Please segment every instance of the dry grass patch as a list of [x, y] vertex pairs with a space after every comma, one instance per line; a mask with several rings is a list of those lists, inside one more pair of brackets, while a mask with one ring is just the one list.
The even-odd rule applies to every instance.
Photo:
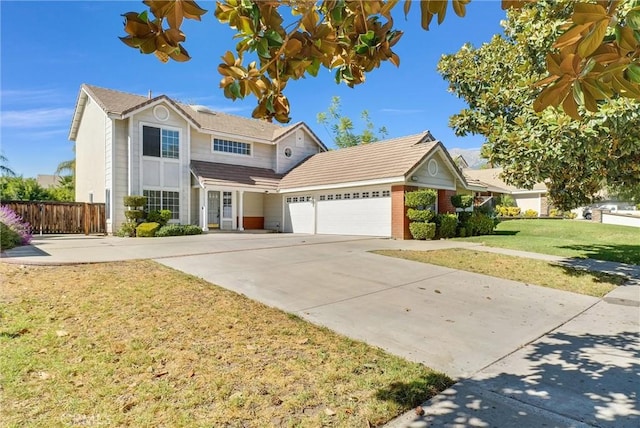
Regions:
[[589, 272], [556, 265], [545, 261], [464, 249], [446, 249], [448, 250], [425, 251], [393, 250], [385, 250], [373, 251], [377, 254], [448, 267], [526, 283], [538, 285], [597, 297], [601, 297], [626, 281], [625, 277], [596, 272]]
[[147, 260], [82, 266], [34, 267], [0, 264], [0, 418], [5, 426], [214, 426], [218, 427], [313, 426], [366, 427], [380, 425], [450, 385], [451, 380], [446, 376], [332, 332], [210, 284]]

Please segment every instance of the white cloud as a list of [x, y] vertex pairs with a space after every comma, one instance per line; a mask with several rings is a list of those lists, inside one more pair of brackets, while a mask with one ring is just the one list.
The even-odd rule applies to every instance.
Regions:
[[31, 89], [27, 90], [4, 90], [0, 91], [0, 94], [5, 105], [8, 103], [15, 104], [35, 104], [50, 103], [53, 101], [58, 101], [61, 97], [61, 93], [55, 89]]
[[17, 128], [28, 129], [45, 128], [70, 122], [74, 111], [72, 108], [40, 108], [38, 109], [2, 111], [0, 123], [3, 128]]

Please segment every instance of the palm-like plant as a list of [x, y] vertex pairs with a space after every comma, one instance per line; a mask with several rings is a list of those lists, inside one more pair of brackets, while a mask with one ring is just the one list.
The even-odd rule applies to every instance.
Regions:
[[9, 176], [11, 177], [16, 176], [15, 172], [7, 165], [8, 161], [7, 157], [1, 154], [0, 155], [0, 175], [3, 176]]

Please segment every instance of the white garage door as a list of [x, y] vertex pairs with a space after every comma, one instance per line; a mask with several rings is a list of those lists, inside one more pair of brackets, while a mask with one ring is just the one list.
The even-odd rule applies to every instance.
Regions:
[[312, 202], [308, 201], [305, 201], [305, 197], [297, 197], [293, 198], [287, 198], [285, 210], [285, 227], [283, 231], [293, 233], [305, 233], [314, 234], [314, 208]]
[[391, 197], [377, 197], [375, 198], [349, 199], [318, 201], [317, 212], [317, 223], [316, 230], [318, 234], [334, 234], [380, 236], [391, 236]]

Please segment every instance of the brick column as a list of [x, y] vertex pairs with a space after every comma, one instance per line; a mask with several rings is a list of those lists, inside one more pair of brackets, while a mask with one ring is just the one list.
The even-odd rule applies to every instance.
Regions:
[[437, 194], [438, 199], [437, 204], [437, 211], [439, 214], [448, 213], [455, 213], [456, 211], [455, 207], [451, 204], [451, 197], [457, 193], [455, 191], [449, 190], [438, 189]]
[[409, 221], [406, 215], [407, 210], [404, 203], [404, 195], [406, 191], [412, 191], [418, 188], [414, 186], [396, 185], [391, 187], [392, 209], [392, 237], [396, 239], [411, 239], [411, 236], [409, 228]]

